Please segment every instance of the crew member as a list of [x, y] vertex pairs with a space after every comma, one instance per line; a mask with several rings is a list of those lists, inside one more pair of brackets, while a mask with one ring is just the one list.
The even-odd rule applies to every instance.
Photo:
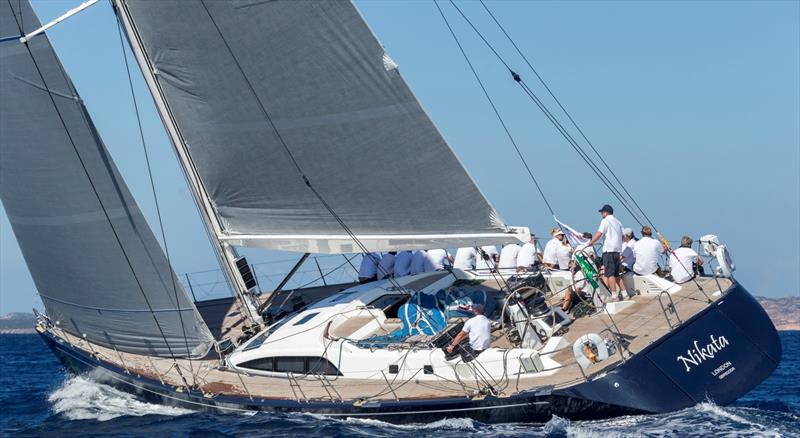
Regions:
[[377, 273], [378, 279], [382, 279], [394, 276], [394, 268], [396, 256], [397, 252], [391, 251], [386, 253], [382, 254]]
[[609, 291], [612, 295], [616, 292], [619, 299], [623, 296], [621, 295], [622, 289], [620, 283], [621, 265], [620, 254], [622, 251], [622, 242], [623, 228], [621, 222], [613, 216], [613, 208], [606, 204], [599, 211], [602, 217], [598, 230], [590, 241], [588, 246], [592, 246], [602, 238], [604, 239], [602, 249], [603, 281]]
[[378, 253], [365, 253], [362, 258], [359, 270], [359, 283], [363, 284], [369, 282], [377, 280], [378, 265], [381, 259], [381, 255]]
[[634, 262], [633, 269], [637, 275], [649, 275], [659, 272], [659, 267], [658, 262], [660, 255], [663, 251], [663, 245], [657, 240], [652, 237], [652, 229], [646, 225], [641, 228], [642, 237], [634, 244], [633, 249]]
[[633, 267], [635, 263], [635, 258], [633, 250], [637, 240], [631, 228], [625, 228], [623, 231], [623, 249], [621, 254], [622, 268], [623, 272], [622, 277], [623, 292], [627, 292], [628, 298], [640, 294], [635, 288]]
[[536, 264], [542, 262], [542, 254], [536, 245], [536, 237], [532, 233], [530, 240], [521, 246], [517, 259], [517, 272], [525, 272], [532, 268]]
[[401, 251], [396, 254], [394, 264], [394, 277], [396, 278], [405, 276], [410, 274], [410, 270], [412, 257], [412, 253], [409, 251]]
[[410, 274], [414, 275], [425, 272], [426, 250], [416, 250], [412, 255], [410, 270]]
[[476, 261], [476, 270], [486, 270], [495, 269], [499, 261], [499, 254], [496, 247], [492, 245], [481, 246]]
[[424, 272], [431, 272], [445, 269], [445, 265], [452, 262], [450, 255], [445, 249], [430, 249], [426, 251], [424, 263]]
[[679, 248], [675, 249], [669, 258], [670, 272], [673, 278], [676, 283], [684, 283], [689, 281], [695, 277], [696, 271], [703, 263], [702, 258], [691, 248], [693, 241], [689, 236], [683, 236], [681, 240], [681, 244]]
[[454, 261], [454, 267], [458, 269], [465, 270], [471, 270], [475, 269], [476, 263], [477, 252], [476, 248], [472, 247], [463, 247], [457, 249]]
[[498, 266], [501, 269], [511, 269], [516, 270], [517, 264], [517, 259], [521, 248], [518, 244], [514, 243], [510, 243], [503, 246], [500, 254]]
[[[472, 311], [475, 316], [469, 319], [464, 325], [461, 332], [458, 333], [452, 342], [446, 348], [446, 361], [455, 357], [454, 352], [458, 347], [457, 354], [460, 354], [464, 362], [468, 362], [474, 359], [490, 346], [491, 342], [491, 321], [484, 314], [484, 304], [473, 304]], [[469, 339], [468, 345], [460, 345], [467, 336]]]
[[569, 269], [570, 261], [572, 254], [572, 250], [567, 239], [562, 231], [558, 228], [554, 227], [551, 231], [553, 238], [547, 244], [544, 251], [543, 260], [545, 266], [552, 269], [567, 270]]

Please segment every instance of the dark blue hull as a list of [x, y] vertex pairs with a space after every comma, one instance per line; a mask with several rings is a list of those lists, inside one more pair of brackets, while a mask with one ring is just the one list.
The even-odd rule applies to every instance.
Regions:
[[69, 370], [76, 373], [92, 372], [92, 377], [153, 402], [199, 409], [227, 411], [257, 411], [308, 412], [335, 416], [368, 417], [395, 422], [426, 422], [448, 417], [470, 417], [483, 422], [546, 421], [554, 415], [570, 419], [593, 419], [641, 413], [655, 413], [679, 410], [703, 401], [726, 405], [741, 397], [771, 374], [781, 360], [781, 344], [772, 322], [754, 298], [741, 285], [735, 284], [722, 299], [702, 311], [673, 331], [609, 371], [589, 377], [587, 381], [562, 389], [539, 388], [509, 397], [487, 397], [481, 400], [472, 400], [464, 397], [421, 400], [384, 401], [357, 406], [347, 402], [314, 401], [308, 402], [226, 396], [206, 398], [199, 392], [187, 393], [146, 378], [128, 374], [122, 369], [98, 360], [46, 333], [42, 334], [43, 339]]

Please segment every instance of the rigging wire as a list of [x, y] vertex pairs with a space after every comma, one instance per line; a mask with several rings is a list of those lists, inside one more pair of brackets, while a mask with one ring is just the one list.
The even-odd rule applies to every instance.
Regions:
[[472, 73], [479, 85], [490, 105], [493, 111], [526, 170], [551, 214], [555, 216], [554, 211], [544, 192], [523, 155], [513, 136], [510, 132], [505, 122], [473, 65], [466, 52], [446, 17], [437, 0], [434, 0], [433, 2], [443, 19], [450, 33], [460, 50]]
[[534, 101], [540, 109], [561, 134], [601, 181], [611, 192], [629, 213], [640, 225], [645, 225], [639, 217], [628, 203], [622, 194], [608, 178], [603, 173], [578, 143], [563, 126], [558, 119], [549, 110], [525, 83], [519, 74], [511, 68], [507, 61], [503, 57], [477, 28], [472, 22], [452, 0], [449, 0], [450, 3], [495, 56], [506, 68], [509, 72], [514, 80], [519, 84], [525, 94]]
[[[23, 44], [27, 51], [42, 83], [65, 132], [93, 192], [103, 212], [105, 218], [111, 230], [136, 283], [146, 305], [166, 346], [170, 356], [175, 364], [177, 364], [177, 359], [168, 341], [159, 321], [147, 296], [130, 259], [115, 228], [105, 205], [82, 157], [79, 151], [76, 143], [53, 96], [53, 92], [48, 85], [28, 42], [26, 40]], [[25, 33], [21, 26], [20, 22], [17, 18], [16, 14], [12, 14], [19, 29], [21, 35]], [[177, 367], [178, 372], [185, 386], [189, 388], [190, 386], [181, 372], [179, 367]], [[11, 5], [11, 0], [8, 0], [9, 6], [13, 9]]]
[[608, 164], [603, 157], [559, 99], [556, 96], [544, 79], [534, 67], [509, 34], [485, 3], [484, 0], [479, 0], [480, 3], [523, 60], [559, 107], [589, 146], [595, 153], [605, 167], [611, 174], [615, 180], [624, 191], [630, 200], [648, 223], [652, 225], [653, 223], [635, 199]]
[[164, 226], [150, 161], [149, 154], [144, 134], [140, 113], [134, 88], [132, 76], [129, 64], [122, 30], [122, 26], [119, 17], [115, 14], [117, 23], [120, 46], [124, 61], [130, 93], [135, 114], [138, 128], [140, 142], [143, 151], [151, 189], [155, 206], [167, 264], [167, 268], [170, 276], [173, 292], [183, 336], [191, 373], [194, 379], [194, 369], [192, 360], [189, 354], [189, 348], [185, 325], [180, 304], [176, 277], [172, 269], [172, 264]]
[[[453, 0], [448, 0], [451, 4], [479, 37], [509, 71], [516, 82], [520, 85], [523, 90], [535, 103], [584, 161], [601, 180], [634, 219], [642, 226], [647, 222], [655, 230], [665, 247], [671, 255], [678, 259], [668, 242], [610, 167], [602, 156], [558, 99], [543, 79], [533, 67], [496, 18], [481, 0], [481, 3], [495, 22], [540, 81], [581, 135], [615, 179], [620, 187], [643, 217], [645, 222], [636, 213], [617, 187], [608, 179], [580, 145], [527, 84], [509, 65], [491, 44], [455, 3]], [[697, 287], [705, 294], [704, 290], [697, 280], [693, 279]], [[683, 264], [679, 263], [688, 274], [692, 274]], [[706, 295], [709, 302], [712, 300]]]

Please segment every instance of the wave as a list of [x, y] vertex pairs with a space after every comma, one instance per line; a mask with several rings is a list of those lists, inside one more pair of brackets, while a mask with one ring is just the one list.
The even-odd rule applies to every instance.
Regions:
[[74, 376], [68, 378], [48, 396], [48, 400], [51, 404], [54, 412], [65, 417], [70, 420], [94, 420], [103, 422], [124, 416], [144, 416], [148, 415], [177, 416], [195, 412], [188, 409], [148, 403], [138, 400], [132, 395], [115, 389], [107, 385], [79, 376]]

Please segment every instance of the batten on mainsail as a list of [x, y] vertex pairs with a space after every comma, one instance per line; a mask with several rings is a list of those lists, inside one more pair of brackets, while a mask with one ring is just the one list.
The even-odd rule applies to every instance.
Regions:
[[[23, 44], [16, 40], [0, 42], [0, 198], [49, 317], [66, 331], [95, 343], [126, 352], [159, 356], [204, 356], [213, 344], [213, 337], [178, 281], [163, 252], [111, 158], [78, 95], [45, 35], [40, 35]], [[0, 2], [0, 35], [26, 34], [40, 25], [29, 3], [25, 2]]]
[[[245, 1], [207, 2], [115, 0], [129, 36], [145, 59], [143, 66], [162, 102], [161, 113], [179, 134], [173, 137], [180, 154], [187, 156], [187, 172], [197, 179], [196, 190], [204, 197], [217, 239], [223, 243], [302, 252], [362, 252], [350, 232], [370, 251], [477, 245], [525, 239], [526, 231], [508, 227], [490, 205], [428, 117], [388, 56], [351, 2], [282, 2]], [[336, 216], [319, 200], [323, 198]], [[308, 178], [316, 193], [305, 183]]]

